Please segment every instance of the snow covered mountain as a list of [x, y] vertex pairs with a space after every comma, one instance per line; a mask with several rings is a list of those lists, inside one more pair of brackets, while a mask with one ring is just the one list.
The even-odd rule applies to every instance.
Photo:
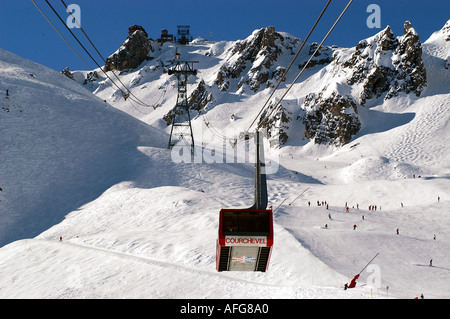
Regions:
[[[382, 96], [386, 101], [405, 93], [419, 97], [427, 85], [426, 69], [422, 59], [422, 43], [410, 22], [406, 20], [403, 35], [395, 37], [389, 26], [372, 37], [361, 41], [353, 48], [322, 47], [315, 55], [301, 81], [286, 98], [265, 124], [270, 134], [278, 135], [281, 144], [299, 144], [305, 137], [319, 144], [345, 145], [361, 130], [361, 120], [358, 112], [362, 107], [375, 105]], [[243, 103], [228, 107], [230, 117], [241, 112], [240, 104], [255, 104], [257, 98], [261, 107], [285, 72], [291, 60], [303, 42], [290, 34], [277, 32], [273, 26], [254, 31], [245, 41], [210, 43], [201, 41], [187, 47], [182, 47], [167, 43], [162, 46], [149, 40], [146, 45], [147, 59], [132, 43], [141, 43], [145, 31], [132, 31], [120, 50], [124, 66], [134, 63], [137, 56], [142, 64], [136, 69], [117, 68], [121, 73], [127, 85], [143, 90], [142, 99], [160, 107], [162, 111], [153, 113], [150, 120], [156, 121], [162, 117], [167, 124], [171, 123], [174, 100], [164, 99], [169, 89], [175, 89], [175, 78], [167, 76], [166, 71], [174, 57], [176, 49], [184, 59], [198, 61], [199, 76], [192, 80], [189, 102], [193, 117], [198, 117], [200, 121], [213, 115], [215, 106], [224, 109], [229, 102], [242, 101]], [[93, 82], [84, 74], [78, 74], [79, 81], [88, 84], [96, 94], [122, 109], [135, 115], [137, 111], [128, 109], [120, 99], [119, 92], [98, 69]], [[317, 47], [317, 43], [306, 44], [284, 81], [284, 90], [304, 66]], [[302, 87], [301, 83], [315, 82], [315, 87]], [[118, 59], [117, 52], [108, 59]], [[241, 122], [249, 119], [240, 115]], [[270, 105], [276, 103], [276, 94]], [[150, 112], [142, 108], [138, 112]], [[441, 32], [446, 32], [445, 26]]]
[[[132, 103], [99, 70], [64, 72], [68, 77], [0, 49], [1, 130], [0, 135], [0, 298], [413, 298], [423, 293], [426, 298], [450, 298], [450, 225], [448, 205], [450, 197], [450, 74], [445, 64], [450, 52], [449, 22], [423, 43], [409, 23], [405, 23], [404, 34], [396, 37], [388, 27], [351, 48], [323, 47], [267, 125], [278, 152], [267, 160], [279, 162], [279, 170], [268, 177], [269, 206], [278, 207], [274, 215], [275, 244], [268, 273], [215, 272], [215, 245], [220, 207], [250, 207], [253, 194], [253, 165], [243, 162], [224, 163], [218, 162], [175, 163], [167, 147], [169, 126], [166, 121], [176, 103], [176, 79], [167, 72], [177, 51], [184, 60], [198, 61], [198, 75], [190, 77], [188, 89], [195, 138], [204, 156], [214, 147], [223, 146], [224, 135], [231, 140], [249, 127], [303, 41], [271, 27], [257, 30], [244, 40], [211, 43], [198, 40], [188, 45], [146, 43], [146, 56], [129, 54], [142, 39], [142, 29], [133, 29], [125, 44], [109, 58], [110, 66], [136, 97], [157, 109]], [[317, 47], [308, 43], [269, 105], [274, 105]], [[373, 266], [362, 273], [356, 288], [344, 291], [342, 287], [378, 252]], [[141, 63], [135, 68], [122, 68], [131, 60], [139, 56]]]

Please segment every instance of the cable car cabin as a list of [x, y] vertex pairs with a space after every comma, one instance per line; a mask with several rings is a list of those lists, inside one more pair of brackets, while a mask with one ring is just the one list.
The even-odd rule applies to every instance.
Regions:
[[220, 213], [219, 228], [216, 249], [216, 265], [217, 271], [258, 271], [265, 272], [268, 268], [270, 258], [273, 244], [273, 215], [272, 210], [252, 209], [222, 209]]

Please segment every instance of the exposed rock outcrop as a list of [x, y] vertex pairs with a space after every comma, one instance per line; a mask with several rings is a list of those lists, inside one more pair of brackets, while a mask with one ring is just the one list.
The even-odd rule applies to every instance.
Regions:
[[412, 27], [409, 21], [406, 21], [404, 25], [404, 35], [396, 38], [392, 32], [389, 26], [374, 36], [365, 40], [360, 41], [350, 59], [342, 63], [344, 68], [350, 69], [351, 75], [347, 80], [347, 85], [352, 85], [362, 83], [362, 90], [359, 97], [359, 102], [362, 106], [371, 98], [377, 98], [386, 93], [385, 100], [389, 99], [401, 92], [408, 93], [413, 93], [419, 97], [426, 84], [426, 71], [422, 59], [422, 49], [420, 40], [418, 35]]
[[187, 103], [190, 110], [194, 110], [198, 112], [199, 114], [207, 105], [207, 104], [213, 100], [213, 95], [206, 90], [206, 86], [204, 80], [201, 80], [188, 99]]
[[67, 77], [72, 80], [74, 80], [74, 76], [72, 72], [69, 69], [69, 67], [64, 68], [61, 72], [61, 74], [65, 75]]
[[[221, 104], [237, 98], [244, 100], [257, 93], [264, 97], [264, 89], [274, 87], [281, 80], [290, 83], [313, 54], [308, 70], [294, 87], [275, 112], [263, 124], [270, 136], [278, 135], [280, 144], [285, 144], [295, 134], [295, 139], [305, 137], [322, 144], [345, 145], [359, 132], [361, 124], [358, 114], [358, 108], [375, 105], [382, 101], [376, 99], [391, 99], [399, 94], [413, 94], [420, 96], [427, 84], [425, 67], [422, 61], [422, 46], [418, 35], [408, 21], [404, 24], [404, 34], [396, 37], [389, 27], [371, 37], [361, 41], [352, 49], [325, 46], [316, 51], [318, 43], [306, 44], [284, 79], [287, 66], [303, 43], [300, 39], [283, 32], [278, 32], [271, 26], [257, 30], [244, 40], [233, 42], [219, 42], [213, 45], [205, 55], [216, 60], [206, 63], [209, 71], [199, 73], [205, 80], [198, 81], [196, 86], [189, 90], [188, 107], [193, 118], [214, 103]], [[149, 57], [153, 45], [144, 29], [138, 25], [129, 28], [129, 36], [117, 52], [110, 56], [105, 66], [105, 70], [126, 70], [136, 68]], [[164, 70], [169, 47], [163, 47], [153, 54], [157, 62], [155, 66]], [[92, 90], [97, 89], [100, 79], [92, 72], [85, 81]], [[175, 108], [170, 106], [163, 118], [169, 126], [175, 114]], [[131, 81], [132, 86], [141, 86], [142, 75], [138, 74]], [[446, 41], [450, 32], [450, 24], [448, 21], [442, 32]], [[165, 53], [158, 58], [158, 51]], [[280, 89], [285, 89], [287, 85], [282, 85]]]
[[147, 34], [143, 28], [135, 25], [129, 28], [129, 35], [126, 40], [114, 54], [107, 58], [104, 69], [106, 71], [115, 70], [120, 71], [137, 68], [139, 65], [147, 59], [149, 53], [153, 50]]
[[215, 82], [223, 92], [230, 89], [230, 81], [233, 79], [240, 79], [236, 89], [239, 90], [246, 84], [252, 91], [256, 92], [262, 88], [273, 86], [272, 79], [279, 79], [285, 71], [277, 67], [278, 58], [281, 53], [286, 52], [294, 54], [293, 49], [301, 41], [292, 37], [285, 36], [275, 31], [273, 25], [256, 31], [251, 36], [244, 40], [238, 42], [230, 49], [229, 56], [221, 67], [217, 75]]
[[[197, 86], [190, 95], [187, 101], [187, 105], [189, 112], [194, 111], [198, 114], [207, 106], [207, 104], [213, 100], [213, 95], [207, 91], [206, 86], [204, 80], [201, 80]], [[163, 120], [165, 121], [167, 125], [171, 124], [173, 119], [176, 115], [176, 106], [163, 116]]]
[[312, 139], [318, 144], [334, 144], [338, 146], [346, 144], [350, 141], [351, 137], [359, 131], [361, 125], [357, 115], [357, 109], [356, 104], [350, 96], [342, 96], [334, 90], [328, 97], [324, 97], [322, 91], [318, 94], [311, 93], [306, 98], [304, 104], [306, 111], [306, 115], [304, 120], [305, 126], [305, 134], [307, 138]]
[[[276, 112], [266, 119], [267, 113], [272, 111], [275, 103], [271, 103], [268, 108], [267, 111], [262, 113], [260, 123], [261, 127], [267, 130], [268, 139], [274, 137], [278, 134], [278, 140], [277, 142], [278, 146], [284, 145], [289, 139], [289, 128], [292, 123], [292, 114], [283, 104], [279, 104], [277, 112]], [[265, 121], [262, 124], [261, 121]]]
[[318, 93], [312, 93], [306, 96], [303, 106], [306, 112], [304, 119], [306, 137], [311, 139], [320, 144], [326, 144], [345, 145], [360, 130], [361, 124], [358, 117], [357, 105], [364, 106], [370, 99], [383, 97], [388, 100], [402, 92], [407, 94], [412, 93], [419, 97], [426, 84], [426, 72], [422, 57], [422, 49], [419, 37], [407, 20], [404, 25], [404, 34], [396, 38], [389, 26], [374, 36], [359, 42], [351, 56], [346, 55], [345, 50], [335, 54], [328, 70], [335, 82], [331, 81]]

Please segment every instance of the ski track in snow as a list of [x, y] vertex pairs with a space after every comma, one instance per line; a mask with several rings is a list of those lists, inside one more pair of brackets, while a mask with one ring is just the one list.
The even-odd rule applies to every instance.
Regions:
[[[388, 146], [390, 150], [386, 153], [387, 157], [396, 161], [414, 163], [419, 163], [425, 165], [434, 164], [442, 164], [440, 161], [445, 153], [445, 149], [449, 142], [449, 138], [443, 134], [439, 132], [444, 130], [448, 122], [450, 114], [450, 109], [448, 106], [450, 103], [448, 96], [444, 99], [440, 98], [427, 97], [420, 101], [423, 105], [423, 109], [417, 113], [415, 118], [405, 128], [401, 127], [396, 129], [402, 132], [396, 136], [400, 136], [400, 140]], [[436, 135], [443, 136], [441, 143], [432, 143]]]
[[101, 248], [65, 241], [58, 242], [54, 240], [50, 240], [40, 240], [53, 245], [67, 245], [78, 248], [92, 250], [96, 252], [100, 252], [105, 254], [112, 255], [132, 261], [140, 262], [153, 265], [156, 265], [160, 267], [165, 268], [169, 267], [174, 269], [176, 271], [185, 271], [197, 274], [201, 274], [204, 276], [211, 276], [232, 281], [259, 286], [280, 287], [284, 286], [273, 284], [265, 283], [230, 277], [223, 273], [219, 273], [215, 271], [202, 270], [198, 268], [190, 267], [172, 262], [169, 262], [131, 254], [115, 251], [108, 249]]

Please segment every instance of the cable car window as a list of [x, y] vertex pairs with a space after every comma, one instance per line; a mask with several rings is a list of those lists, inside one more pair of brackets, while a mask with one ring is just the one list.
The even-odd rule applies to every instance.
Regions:
[[223, 211], [223, 235], [251, 235], [268, 236], [270, 233], [270, 212], [266, 211], [261, 212], [249, 211]]

